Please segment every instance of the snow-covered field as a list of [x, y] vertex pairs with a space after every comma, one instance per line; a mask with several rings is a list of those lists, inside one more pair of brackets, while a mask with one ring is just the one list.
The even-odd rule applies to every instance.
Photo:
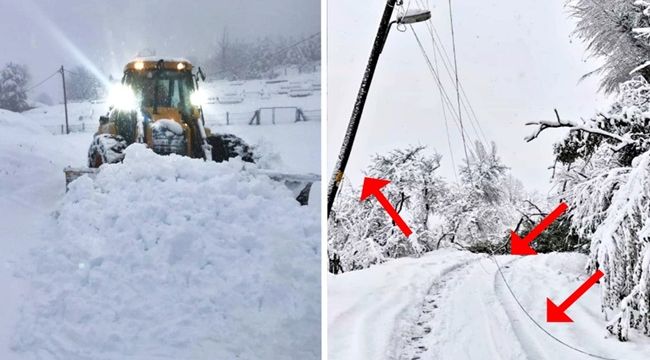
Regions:
[[[0, 110], [0, 229], [0, 282], [5, 290], [0, 301], [0, 359], [256, 359], [270, 356], [279, 359], [315, 359], [320, 357], [320, 206], [300, 207], [287, 188], [237, 161], [219, 164], [174, 156], [160, 157], [139, 146], [130, 147], [124, 164], [106, 166], [95, 180], [83, 178], [75, 182], [66, 194], [63, 169], [66, 165], [83, 166], [98, 115], [106, 111], [106, 104], [79, 103], [69, 106], [71, 124], [88, 115], [87, 131], [61, 136], [62, 106], [42, 107], [20, 114]], [[320, 121], [293, 124], [212, 126], [214, 131], [235, 133], [267, 153], [260, 166], [280, 171], [320, 173]], [[300, 99], [319, 109], [320, 95]], [[319, 197], [319, 183], [312, 188], [312, 200]], [[248, 103], [253, 111], [259, 104]]]
[[[330, 276], [328, 282], [328, 344], [329, 358], [333, 360], [380, 359], [447, 359], [462, 360], [495, 359], [567, 360], [595, 358], [566, 347], [546, 334], [531, 321], [516, 303], [498, 272], [495, 262], [486, 256], [451, 250], [440, 250], [417, 259], [408, 258], [396, 260], [364, 270]], [[567, 311], [574, 323], [546, 323], [546, 297], [559, 303], [571, 294], [587, 277], [583, 270], [586, 260], [584, 255], [569, 253], [553, 253], [526, 257], [500, 256], [496, 258], [510, 287], [522, 305], [541, 326], [558, 339], [576, 348], [605, 359], [638, 360], [648, 359], [650, 339], [635, 333], [627, 343], [619, 342], [614, 336], [608, 336], [604, 327], [606, 323], [600, 312], [599, 284], [593, 287]]]

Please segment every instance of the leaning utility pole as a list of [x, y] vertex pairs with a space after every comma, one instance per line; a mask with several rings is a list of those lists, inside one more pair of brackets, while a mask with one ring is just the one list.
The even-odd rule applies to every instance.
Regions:
[[367, 66], [361, 84], [349, 123], [348, 128], [339, 155], [335, 169], [329, 184], [328, 195], [327, 214], [329, 218], [335, 197], [343, 178], [345, 169], [349, 159], [352, 147], [358, 128], [361, 117], [379, 57], [383, 49], [391, 25], [390, 21], [397, 0], [387, 0], [386, 5], [373, 46]]
[[69, 127], [68, 117], [67, 102], [67, 98], [65, 80], [65, 73], [63, 65], [62, 65], [59, 71], [60, 71], [62, 77], [63, 89], [64, 104], [65, 118], [65, 124], [66, 134], [70, 134]]

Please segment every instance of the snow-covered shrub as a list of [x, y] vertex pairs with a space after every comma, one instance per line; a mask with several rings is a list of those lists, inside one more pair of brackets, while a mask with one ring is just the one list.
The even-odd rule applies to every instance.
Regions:
[[26, 66], [9, 62], [0, 73], [0, 108], [16, 112], [20, 112], [29, 109], [29, 106], [27, 100], [26, 87], [29, 80], [29, 76]]

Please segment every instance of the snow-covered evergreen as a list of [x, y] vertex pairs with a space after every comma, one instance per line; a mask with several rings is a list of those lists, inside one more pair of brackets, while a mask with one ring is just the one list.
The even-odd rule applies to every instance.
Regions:
[[30, 79], [26, 66], [10, 62], [0, 72], [0, 108], [16, 112], [20, 112], [28, 109], [29, 107], [27, 100], [26, 86]]
[[568, 4], [571, 14], [577, 21], [575, 34], [587, 44], [587, 48], [591, 55], [597, 57], [603, 61], [602, 66], [591, 73], [601, 75], [601, 88], [608, 92], [616, 92], [619, 84], [631, 78], [630, 73], [635, 70], [646, 78], [650, 80], [650, 68], [638, 68], [650, 59], [650, 46], [648, 42], [648, 30], [650, 25], [647, 14], [648, 2], [643, 0], [569, 0]]

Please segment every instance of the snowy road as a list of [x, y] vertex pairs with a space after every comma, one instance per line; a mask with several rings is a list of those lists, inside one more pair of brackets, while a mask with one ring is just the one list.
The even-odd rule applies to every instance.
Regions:
[[[419, 259], [401, 259], [366, 270], [329, 277], [329, 359], [339, 360], [364, 358], [410, 360], [451, 359], [590, 359], [594, 358], [566, 347], [543, 332], [524, 313], [508, 290], [493, 261], [487, 257], [463, 252], [445, 250], [432, 253]], [[523, 306], [538, 323], [552, 335], [576, 348], [601, 357], [616, 359], [646, 359], [650, 345], [649, 339], [636, 335], [627, 343], [618, 342], [614, 337], [606, 337], [605, 322], [601, 316], [598, 284], [566, 312], [575, 320], [573, 324], [549, 324], [545, 322], [545, 297], [561, 302], [587, 277], [583, 272], [585, 257], [578, 254], [550, 254], [529, 257], [498, 257], [506, 280]]]

